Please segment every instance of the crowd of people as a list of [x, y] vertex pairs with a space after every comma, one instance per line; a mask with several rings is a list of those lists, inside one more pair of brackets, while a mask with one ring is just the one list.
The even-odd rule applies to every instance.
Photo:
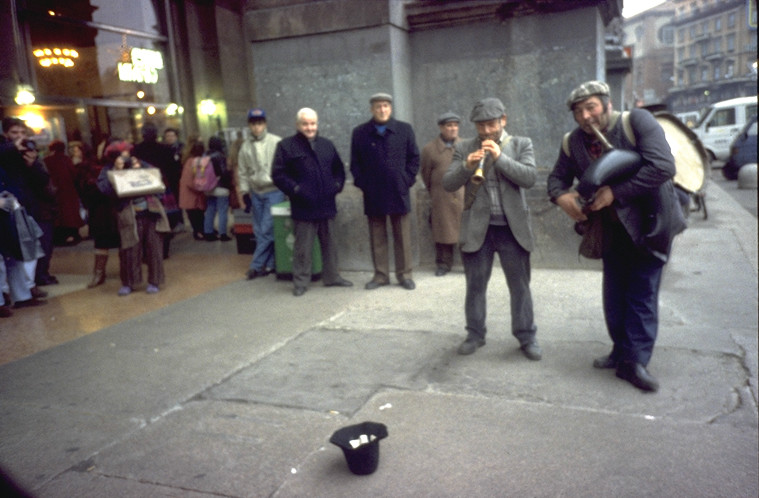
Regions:
[[[148, 269], [146, 293], [157, 293], [164, 282], [163, 260], [169, 257], [170, 242], [176, 232], [184, 230], [184, 209], [196, 240], [232, 240], [227, 233], [228, 210], [238, 206], [234, 175], [227, 161], [227, 148], [222, 138], [212, 137], [206, 146], [200, 138], [192, 137], [185, 146], [179, 139], [179, 131], [173, 128], [164, 129], [162, 142], [158, 140], [158, 128], [149, 121], [142, 126], [142, 140], [136, 145], [118, 138], [106, 138], [95, 150], [80, 140], [52, 141], [43, 156], [24, 121], [14, 117], [5, 117], [0, 145], [0, 285], [2, 289], [0, 317], [10, 317], [15, 309], [45, 305], [48, 294], [42, 287], [59, 284], [58, 279], [49, 272], [55, 246], [78, 244], [85, 235], [92, 239], [94, 250], [93, 275], [86, 287], [97, 287], [105, 282], [110, 249], [118, 250], [121, 285], [118, 294], [125, 297], [142, 284], [142, 266]], [[110, 172], [116, 170], [157, 168], [163, 185], [161, 192], [130, 196], [116, 191]], [[218, 183], [209, 191], [199, 190], [193, 181], [198, 175], [198, 166], [205, 156]]]
[[[169, 242], [186, 215], [196, 241], [228, 241], [228, 209], [240, 206], [251, 212], [256, 244], [246, 275], [247, 279], [263, 278], [276, 271], [272, 206], [289, 199], [293, 224], [293, 296], [303, 296], [312, 280], [312, 249], [317, 237], [321, 251], [324, 286], [350, 287], [354, 284], [340, 276], [335, 229], [338, 196], [346, 182], [346, 167], [332, 141], [320, 135], [317, 111], [302, 107], [295, 116], [295, 134], [283, 138], [268, 132], [265, 109], [257, 108], [248, 111], [249, 137], [239, 135], [228, 154], [223, 140], [213, 136], [206, 145], [197, 138], [182, 147], [177, 129], [166, 129], [160, 144], [156, 127], [146, 122], [139, 145], [117, 140], [105, 145], [100, 161], [79, 142], [70, 142], [68, 157], [62, 143], [52, 143], [44, 164], [26, 139], [24, 122], [4, 119], [0, 185], [0, 224], [3, 259], [4, 314], [10, 301], [17, 308], [44, 303], [44, 292], [38, 287], [56, 283], [48, 271], [54, 241], [74, 242], [84, 221], [79, 212], [83, 206], [95, 248], [95, 265], [90, 288], [103, 283], [109, 249], [119, 250], [121, 284], [119, 295], [126, 296], [142, 284], [141, 265], [148, 265], [147, 293], [157, 293], [164, 282], [163, 260], [169, 256]], [[510, 296], [511, 331], [525, 357], [536, 362], [542, 358], [533, 311], [530, 258], [535, 242], [525, 191], [535, 185], [537, 174], [532, 139], [508, 133], [506, 108], [497, 97], [477, 101], [469, 115], [477, 136], [465, 140], [458, 136], [461, 117], [449, 110], [438, 117], [439, 135], [419, 151], [412, 126], [393, 117], [393, 96], [380, 92], [369, 97], [370, 119], [352, 130], [349, 165], [355, 186], [362, 191], [374, 275], [363, 287], [370, 291], [391, 283], [389, 230], [394, 258], [394, 275], [401, 289], [415, 290], [412, 271], [410, 190], [420, 173], [431, 200], [430, 225], [435, 248], [435, 276], [449, 274], [458, 248], [466, 282], [464, 309], [466, 336], [457, 353], [469, 356], [486, 343], [487, 288], [497, 253]], [[566, 103], [578, 126], [565, 136], [547, 184], [547, 194], [576, 224], [583, 237], [583, 255], [603, 260], [603, 300], [605, 320], [613, 346], [609, 354], [592, 362], [597, 369], [616, 369], [616, 375], [644, 391], [657, 391], [659, 382], [647, 371], [657, 334], [659, 286], [674, 236], [686, 228], [683, 213], [673, 186], [674, 160], [661, 127], [648, 111], [636, 109], [624, 114], [612, 109], [608, 84], [591, 80], [574, 89]], [[622, 176], [620, 171], [586, 197], [575, 188], [610, 147], [637, 153], [634, 171]], [[159, 168], [166, 191], [127, 196], [117, 193], [111, 176], [121, 169]], [[15, 235], [13, 244], [5, 234]]]

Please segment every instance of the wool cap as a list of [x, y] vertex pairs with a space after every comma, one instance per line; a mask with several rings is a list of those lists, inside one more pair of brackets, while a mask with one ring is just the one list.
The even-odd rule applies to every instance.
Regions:
[[486, 98], [477, 102], [471, 112], [470, 117], [470, 121], [475, 122], [488, 121], [500, 118], [505, 115], [505, 109], [503, 103], [497, 98]]
[[449, 111], [444, 113], [439, 116], [437, 123], [438, 125], [442, 125], [449, 122], [455, 122], [460, 123], [461, 119], [458, 115], [454, 113]]
[[584, 83], [572, 90], [567, 101], [567, 105], [571, 111], [575, 103], [577, 103], [587, 99], [592, 96], [604, 96], [608, 97], [610, 94], [610, 88], [605, 82], [594, 80]]
[[376, 93], [370, 97], [369, 103], [373, 103], [379, 101], [383, 101], [391, 103], [393, 102], [393, 99], [391, 95], [386, 93], [380, 92], [381, 93]]

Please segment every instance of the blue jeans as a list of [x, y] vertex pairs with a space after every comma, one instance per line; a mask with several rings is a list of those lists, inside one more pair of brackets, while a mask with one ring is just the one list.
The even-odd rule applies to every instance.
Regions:
[[285, 201], [285, 196], [280, 190], [275, 190], [270, 192], [258, 194], [252, 191], [250, 195], [252, 204], [252, 220], [253, 230], [256, 240], [256, 245], [252, 260], [249, 266], [249, 270], [263, 271], [265, 269], [274, 269], [274, 245], [273, 218], [271, 214], [271, 206]]
[[486, 309], [487, 287], [492, 271], [495, 256], [497, 252], [509, 288], [511, 317], [511, 332], [519, 341], [521, 346], [535, 340], [536, 328], [534, 323], [533, 306], [529, 285], [531, 276], [530, 263], [530, 253], [519, 245], [508, 226], [498, 226], [490, 225], [481, 248], [475, 252], [461, 252], [465, 272], [466, 282], [465, 315], [468, 338], [484, 339], [486, 334]]
[[225, 196], [217, 197], [208, 195], [206, 198], [206, 208], [204, 216], [204, 234], [214, 234], [214, 221], [218, 211], [218, 231], [221, 236], [227, 233], [227, 221], [229, 205], [229, 197]]

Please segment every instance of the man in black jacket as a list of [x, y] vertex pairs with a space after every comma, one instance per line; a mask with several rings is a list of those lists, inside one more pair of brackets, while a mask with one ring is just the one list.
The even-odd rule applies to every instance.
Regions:
[[318, 236], [322, 254], [324, 286], [348, 287], [354, 285], [339, 275], [338, 268], [337, 247], [334, 237], [334, 222], [337, 211], [335, 197], [343, 188], [345, 181], [344, 165], [331, 140], [318, 136], [318, 115], [313, 109], [303, 108], [297, 112], [296, 121], [297, 133], [280, 141], [277, 145], [272, 168], [272, 178], [276, 186], [289, 197], [295, 238], [293, 260], [293, 294], [298, 297], [304, 294], [311, 279], [312, 267], [312, 250], [315, 237]]
[[[675, 174], [674, 160], [662, 128], [648, 111], [636, 109], [629, 113], [629, 119], [612, 110], [608, 84], [598, 81], [589, 81], [573, 90], [566, 102], [579, 126], [565, 137], [565, 142], [547, 182], [548, 196], [575, 221], [586, 221], [589, 214], [600, 216], [602, 230], [601, 255], [603, 262], [603, 304], [607, 328], [614, 345], [610, 354], [594, 360], [593, 367], [601, 369], [616, 369], [616, 375], [644, 391], [657, 391], [659, 383], [646, 369], [652, 355], [658, 329], [658, 295], [664, 265], [668, 258], [674, 236], [685, 228], [684, 215], [679, 205], [672, 181]], [[631, 175], [600, 187], [584, 209], [578, 192], [572, 189], [573, 179], [580, 178], [603, 153], [603, 146], [593, 127], [602, 133], [614, 148], [635, 151], [641, 158], [639, 168]], [[628, 125], [632, 133], [624, 131]]]
[[420, 165], [420, 156], [412, 127], [407, 123], [392, 118], [392, 98], [389, 94], [377, 93], [370, 98], [372, 119], [353, 129], [351, 144], [351, 161], [350, 166], [355, 186], [363, 190], [364, 210], [369, 222], [370, 240], [375, 276], [364, 286], [368, 291], [389, 284], [389, 266], [387, 225], [388, 217], [393, 231], [396, 278], [400, 285], [407, 290], [412, 290], [416, 287], [412, 277], [411, 225], [409, 214], [411, 210], [410, 189], [415, 182]]

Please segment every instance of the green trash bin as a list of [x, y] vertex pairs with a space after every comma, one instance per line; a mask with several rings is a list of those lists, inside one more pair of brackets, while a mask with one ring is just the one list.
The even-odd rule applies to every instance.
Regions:
[[[289, 200], [270, 207], [273, 220], [273, 224], [275, 251], [275, 271], [277, 279], [286, 280], [292, 280], [293, 276], [293, 263], [294, 243], [293, 222], [291, 216], [291, 209]], [[314, 241], [312, 253], [312, 282], [321, 279], [322, 264], [322, 260], [318, 236]]]

